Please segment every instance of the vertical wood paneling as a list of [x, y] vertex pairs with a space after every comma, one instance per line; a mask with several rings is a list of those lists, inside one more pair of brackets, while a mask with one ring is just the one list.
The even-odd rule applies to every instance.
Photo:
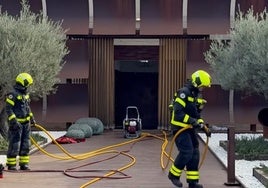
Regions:
[[173, 96], [175, 91], [180, 87], [182, 87], [185, 81], [186, 77], [185, 69], [186, 65], [186, 44], [187, 44], [185, 39], [169, 38], [160, 38], [159, 57], [159, 73], [158, 106], [158, 129], [162, 129], [166, 130], [170, 129], [169, 125], [170, 113], [168, 107], [169, 103]]
[[113, 39], [103, 38], [95, 38], [89, 40], [89, 52], [90, 56], [89, 65], [89, 117], [96, 117], [100, 119], [106, 127], [106, 128], [110, 128], [114, 126], [114, 54]]

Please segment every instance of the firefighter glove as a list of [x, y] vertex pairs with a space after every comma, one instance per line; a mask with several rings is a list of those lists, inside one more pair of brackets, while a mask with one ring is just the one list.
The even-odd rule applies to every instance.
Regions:
[[211, 137], [211, 132], [209, 128], [205, 125], [204, 124], [202, 129], [205, 133], [207, 137]]
[[203, 123], [199, 123], [196, 121], [192, 124], [193, 128], [199, 128], [203, 129], [204, 125]]

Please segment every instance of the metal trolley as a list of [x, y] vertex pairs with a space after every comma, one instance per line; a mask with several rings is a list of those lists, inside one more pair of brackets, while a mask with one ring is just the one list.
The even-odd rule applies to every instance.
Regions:
[[123, 123], [124, 137], [127, 138], [136, 138], [140, 137], [142, 129], [142, 121], [140, 117], [138, 108], [135, 106], [128, 106], [126, 109], [126, 116], [124, 120], [123, 119]]

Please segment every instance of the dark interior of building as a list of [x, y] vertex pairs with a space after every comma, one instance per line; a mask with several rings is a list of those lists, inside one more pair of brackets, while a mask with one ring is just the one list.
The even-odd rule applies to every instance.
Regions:
[[158, 73], [145, 73], [139, 72], [141, 73], [134, 72], [128, 73], [116, 71], [115, 78], [115, 124], [116, 128], [122, 128], [122, 122], [126, 115], [126, 110], [127, 106], [136, 106], [139, 111], [140, 117], [142, 120], [142, 125], [144, 129], [157, 129], [157, 93]]

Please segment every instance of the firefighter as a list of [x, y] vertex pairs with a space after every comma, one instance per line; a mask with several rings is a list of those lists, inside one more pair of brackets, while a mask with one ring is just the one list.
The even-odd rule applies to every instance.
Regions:
[[8, 94], [6, 98], [6, 110], [8, 121], [9, 126], [8, 135], [9, 146], [8, 147], [6, 164], [9, 170], [17, 170], [16, 165], [17, 165], [16, 158], [19, 155], [19, 162], [20, 170], [30, 170], [28, 166], [29, 162], [30, 138], [31, 124], [35, 124], [34, 117], [29, 105], [30, 101], [29, 94], [27, 90], [29, 86], [33, 84], [33, 79], [31, 75], [24, 72], [17, 75], [15, 84], [13, 87], [13, 91]]
[[175, 143], [179, 151], [179, 153], [176, 158], [169, 171], [168, 177], [175, 186], [179, 187], [183, 186], [180, 180], [180, 177], [185, 167], [186, 167], [186, 178], [190, 188], [203, 188], [203, 186], [198, 183], [199, 179], [199, 173], [198, 168], [200, 155], [199, 152], [199, 144], [197, 135], [196, 130], [199, 129], [203, 130], [209, 138], [211, 135], [211, 131], [205, 126], [200, 114], [204, 105], [206, 102], [206, 100], [199, 98], [201, 89], [206, 87], [210, 87], [211, 83], [211, 78], [209, 74], [203, 70], [198, 70], [191, 75], [191, 79], [187, 80], [186, 84], [180, 89], [176, 93], [174, 97], [172, 107], [171, 124], [172, 130], [174, 135], [181, 129], [191, 124], [192, 128], [187, 129], [179, 134], [175, 140]]

